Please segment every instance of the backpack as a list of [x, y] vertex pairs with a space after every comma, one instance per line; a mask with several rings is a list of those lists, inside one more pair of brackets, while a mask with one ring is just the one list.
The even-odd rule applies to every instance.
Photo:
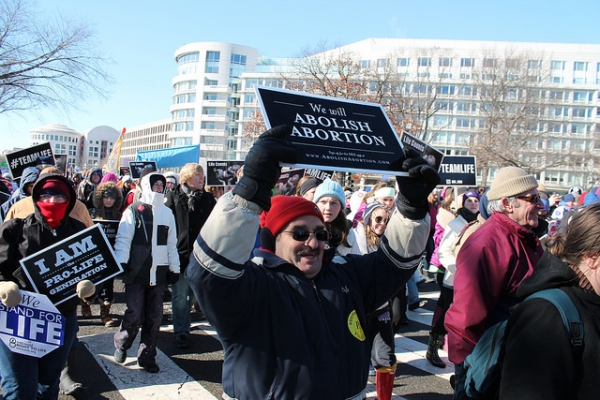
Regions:
[[[486, 330], [476, 345], [472, 353], [465, 358], [463, 365], [465, 375], [464, 394], [474, 399], [486, 398], [498, 390], [498, 384], [502, 367], [500, 355], [504, 347], [506, 336], [507, 319], [494, 325]], [[583, 326], [578, 310], [566, 293], [556, 287], [537, 292], [524, 299], [541, 298], [546, 299], [556, 306], [560, 313], [565, 327], [571, 339], [571, 345], [575, 351], [581, 352], [583, 348], [583, 339], [584, 335]]]

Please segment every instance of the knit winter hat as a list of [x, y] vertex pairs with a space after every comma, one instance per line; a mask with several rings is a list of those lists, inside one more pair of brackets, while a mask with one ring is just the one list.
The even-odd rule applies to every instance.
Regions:
[[65, 195], [70, 200], [70, 193], [69, 188], [65, 182], [59, 179], [50, 178], [45, 181], [41, 187], [39, 187], [37, 192], [35, 195], [35, 199], [39, 198], [39, 193], [46, 192], [54, 194], [61, 194]]
[[318, 186], [315, 192], [313, 200], [314, 203], [318, 202], [320, 198], [328, 196], [333, 197], [339, 200], [341, 205], [345, 206], [346, 202], [345, 195], [344, 191], [340, 184], [330, 179], [326, 179], [323, 183]]
[[387, 197], [394, 197], [396, 196], [396, 192], [394, 188], [390, 187], [381, 187], [383, 188], [379, 188], [373, 195], [373, 199], [381, 199]]
[[583, 206], [585, 206], [600, 202], [600, 197], [595, 193], [589, 192], [585, 197], [583, 204]]
[[466, 201], [469, 197], [474, 197], [480, 200], [480, 196], [478, 192], [474, 190], [470, 189], [471, 190], [467, 190], [462, 196], [462, 205], [463, 207]]
[[309, 190], [318, 186], [321, 182], [319, 179], [315, 178], [308, 178], [300, 187], [300, 188], [299, 192], [300, 196], [304, 196]]
[[100, 183], [111, 182], [117, 183], [118, 182], [118, 178], [114, 173], [110, 172], [107, 172], [102, 178], [100, 182]]
[[504, 197], [508, 197], [515, 196], [538, 187], [538, 183], [535, 176], [526, 173], [526, 171], [517, 167], [506, 167], [499, 170], [491, 185], [491, 188], [487, 194], [488, 200], [498, 200]]
[[563, 199], [564, 202], [574, 202], [575, 200], [575, 196], [573, 194], [569, 193], [565, 195]]
[[166, 187], [166, 180], [164, 176], [160, 174], [156, 173], [149, 177], [150, 188], [151, 190], [153, 186], [156, 181], [162, 181], [163, 185], [163, 194]]
[[264, 227], [268, 229], [275, 238], [291, 221], [304, 216], [311, 215], [318, 217], [324, 223], [322, 213], [315, 203], [298, 196], [290, 196], [278, 195], [271, 198], [271, 208], [268, 212], [264, 220]]
[[363, 214], [363, 220], [365, 225], [367, 225], [370, 223], [370, 219], [372, 214], [377, 208], [384, 208], [389, 215], [389, 212], [386, 206], [379, 202], [375, 201], [373, 202], [368, 204]]

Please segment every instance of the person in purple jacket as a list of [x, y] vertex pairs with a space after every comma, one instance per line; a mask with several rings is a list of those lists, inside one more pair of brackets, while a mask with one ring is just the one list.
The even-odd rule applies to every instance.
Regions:
[[[397, 177], [400, 193], [378, 251], [363, 255], [334, 256], [324, 248], [329, 236], [320, 210], [314, 203], [297, 196], [277, 196], [271, 199], [271, 192], [280, 175], [279, 162], [295, 163], [297, 152], [286, 140], [292, 127], [281, 125], [263, 133], [250, 150], [244, 164], [244, 174], [233, 190], [221, 197], [200, 232], [185, 274], [209, 322], [215, 327], [224, 350], [223, 377], [223, 398], [240, 399], [364, 399], [370, 359], [370, 344], [365, 334], [366, 316], [394, 295], [414, 272], [424, 251], [430, 229], [427, 196], [439, 181], [439, 174], [419, 156], [406, 154], [399, 167], [410, 175]], [[248, 260], [259, 225], [259, 215], [266, 210], [261, 231], [261, 247], [254, 252], [254, 258]]]

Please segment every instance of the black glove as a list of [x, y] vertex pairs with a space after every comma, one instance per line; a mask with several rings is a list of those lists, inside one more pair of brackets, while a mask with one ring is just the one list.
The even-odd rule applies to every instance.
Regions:
[[414, 150], [410, 148], [404, 147], [404, 158], [401, 162], [401, 170], [408, 172], [409, 176], [396, 176], [399, 189], [397, 207], [400, 213], [409, 219], [418, 220], [424, 218], [428, 211], [428, 204], [427, 197], [441, 181], [438, 172], [428, 164], [426, 160], [422, 157]]
[[179, 273], [175, 273], [169, 270], [166, 275], [166, 280], [168, 284], [174, 284], [178, 282], [180, 274]]
[[280, 125], [262, 133], [251, 148], [245, 159], [243, 170], [244, 173], [233, 190], [233, 193], [247, 200], [255, 203], [268, 212], [271, 206], [272, 189], [279, 179], [281, 172], [281, 168], [279, 162], [295, 163], [297, 159], [297, 150], [285, 139], [292, 131], [291, 126], [285, 125]]

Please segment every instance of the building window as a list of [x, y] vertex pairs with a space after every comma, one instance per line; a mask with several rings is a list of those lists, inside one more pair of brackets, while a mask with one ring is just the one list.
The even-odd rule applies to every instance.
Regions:
[[496, 59], [488, 58], [484, 58], [483, 61], [483, 67], [486, 68], [495, 68], [497, 60]]
[[453, 85], [440, 85], [438, 89], [438, 94], [453, 95], [454, 95], [455, 91], [455, 86]]
[[217, 94], [215, 93], [207, 93], [206, 95], [205, 93], [204, 99], [207, 100], [212, 101], [216, 101], [217, 99]]
[[531, 70], [537, 70], [541, 69], [542, 65], [542, 61], [540, 60], [528, 60], [528, 69]]
[[553, 61], [555, 60], [551, 61], [551, 70], [561, 70], [561, 71], [565, 69], [565, 66], [566, 62], [564, 61]]
[[205, 80], [205, 85], [210, 86], [218, 86], [218, 80], [206, 79]]
[[574, 62], [574, 71], [587, 71], [588, 69], [588, 62]]
[[576, 102], [585, 102], [592, 101], [593, 97], [593, 92], [581, 91], [574, 91], [573, 94], [573, 101]]
[[475, 63], [475, 59], [473, 58], [461, 58], [461, 67], [474, 67]]
[[364, 69], [369, 68], [370, 68], [370, 65], [371, 61], [369, 60], [361, 60], [360, 63], [360, 68]]
[[199, 58], [199, 53], [197, 52], [193, 52], [195, 53], [189, 53], [181, 56], [177, 59], [178, 64], [182, 64], [194, 62], [198, 62]]
[[378, 59], [377, 62], [377, 67], [380, 68], [385, 68], [390, 66], [390, 60], [388, 59]]
[[205, 107], [203, 110], [203, 114], [206, 115], [216, 115], [217, 113], [217, 109], [215, 108], [209, 107]]
[[185, 126], [185, 130], [188, 131], [193, 131], [194, 129], [194, 122], [186, 122]]
[[452, 58], [446, 57], [440, 57], [439, 60], [439, 66], [442, 67], [451, 67], [452, 65]]
[[246, 65], [246, 57], [245, 55], [237, 54], [232, 54], [231, 57], [231, 62], [232, 64], [241, 65]]
[[219, 71], [220, 52], [216, 51], [207, 51], [206, 56], [206, 63], [205, 72], [208, 73], [218, 73]]
[[418, 60], [418, 66], [423, 67], [431, 67], [431, 58], [429, 57], [419, 57]]
[[410, 63], [410, 58], [403, 57], [405, 58], [398, 58], [397, 61], [397, 66], [400, 67], [409, 67]]

